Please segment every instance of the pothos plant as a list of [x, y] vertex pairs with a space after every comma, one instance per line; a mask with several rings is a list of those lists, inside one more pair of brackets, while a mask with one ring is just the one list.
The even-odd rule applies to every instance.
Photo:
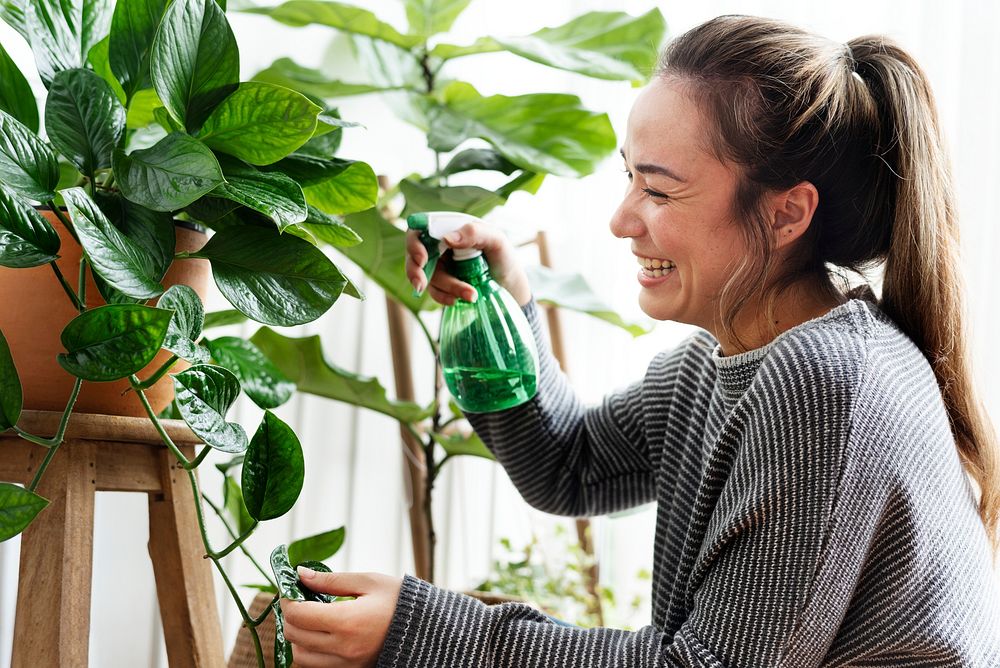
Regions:
[[[350, 38], [361, 71], [350, 81], [280, 58], [252, 79], [280, 85], [327, 100], [365, 94], [378, 94], [400, 118], [425, 132], [426, 147], [413, 147], [413, 156], [434, 152], [434, 171], [412, 174], [381, 191], [378, 207], [346, 216], [345, 222], [366, 240], [362, 245], [337, 249], [356, 264], [400, 307], [412, 315], [437, 359], [437, 344], [427, 320], [436, 305], [425, 296], [415, 296], [404, 272], [405, 234], [399, 218], [416, 211], [451, 210], [482, 216], [503, 205], [518, 190], [534, 194], [548, 174], [573, 178], [588, 175], [615, 149], [616, 139], [607, 115], [585, 109], [576, 95], [557, 93], [483, 96], [471, 83], [450, 78], [448, 65], [456, 59], [503, 51], [541, 64], [591, 77], [640, 85], [648, 79], [665, 33], [665, 21], [657, 8], [635, 18], [623, 12], [588, 12], [562, 25], [521, 36], [485, 35], [466, 45], [450, 44], [446, 35], [471, 0], [403, 0], [409, 25], [405, 33], [360, 6], [324, 0], [290, 0], [277, 6], [239, 10], [267, 16], [290, 26], [325, 25]], [[436, 365], [432, 403], [424, 408], [411, 401], [392, 401], [376, 379], [355, 377], [325, 360], [319, 337], [289, 338], [263, 327], [251, 339], [299, 389], [379, 411], [398, 420], [422, 453], [421, 477], [412, 483], [423, 495], [422, 517], [411, 514], [411, 522], [423, 526], [423, 537], [413, 540], [418, 576], [433, 580], [435, 543], [432, 491], [443, 466], [454, 457], [471, 455], [493, 459], [490, 451], [462, 422], [457, 406], [442, 397], [440, 362]], [[581, 311], [624, 328], [636, 336], [649, 330], [642, 325], [627, 322], [593, 294], [581, 274], [555, 272], [538, 266], [531, 271], [532, 290], [537, 301]]]
[[[222, 558], [242, 546], [260, 523], [284, 515], [298, 499], [304, 480], [303, 452], [294, 431], [270, 410], [287, 401], [295, 389], [251, 342], [233, 336], [211, 340], [201, 337], [206, 319], [200, 297], [187, 285], [164, 288], [161, 281], [172, 262], [200, 258], [210, 262], [216, 285], [240, 316], [268, 325], [293, 326], [318, 319], [345, 293], [359, 299], [363, 296], [316, 244], [353, 245], [362, 240], [339, 216], [372, 207], [377, 195], [376, 177], [367, 163], [334, 158], [344, 126], [336, 111], [303, 94], [272, 83], [239, 81], [239, 49], [222, 4], [212, 0], [119, 0], [113, 10], [109, 0], [3, 0], [0, 17], [30, 44], [45, 93], [41, 119], [27, 80], [0, 44], [0, 272], [49, 265], [78, 314], [62, 331], [63, 352], [57, 362], [76, 379], [55, 435], [47, 439], [18, 427], [23, 403], [21, 383], [5, 338], [0, 331], [0, 427], [48, 450], [33, 480], [26, 487], [0, 482], [0, 541], [21, 533], [48, 503], [35, 490], [60, 446], [82, 383], [127, 379], [167, 447], [189, 475], [206, 555], [217, 568], [252, 634], [259, 665], [264, 659], [255, 628], [264, 618], [251, 619], [222, 564]], [[219, 468], [226, 474], [224, 503], [207, 502], [223, 516], [225, 506], [237, 521], [230, 544], [220, 548], [209, 543], [195, 470], [214, 449], [237, 457]], [[144, 392], [183, 359], [192, 366], [171, 376], [176, 395], [171, 415], [183, 419], [205, 445], [190, 459], [172, 442]], [[70, 285], [56, 265], [62, 241], [40, 208], [49, 207], [82, 250], [77, 286]], [[299, 561], [325, 559], [343, 543], [343, 528], [292, 544]], [[265, 411], [252, 437], [226, 414], [242, 390]], [[175, 219], [214, 231], [200, 250], [175, 252]], [[86, 280], [92, 274], [106, 304], [87, 309]], [[163, 347], [173, 355], [147, 379], [137, 376]], [[240, 484], [228, 472], [242, 465]], [[207, 324], [226, 322], [225, 313]]]

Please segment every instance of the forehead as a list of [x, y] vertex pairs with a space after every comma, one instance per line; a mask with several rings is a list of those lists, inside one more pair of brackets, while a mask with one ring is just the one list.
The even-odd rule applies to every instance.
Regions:
[[655, 158], [667, 160], [681, 168], [681, 161], [692, 166], [712, 158], [704, 148], [708, 145], [704, 116], [699, 107], [685, 90], [683, 84], [675, 79], [657, 77], [644, 88], [635, 101], [628, 118], [625, 152], [630, 162], [655, 162]]

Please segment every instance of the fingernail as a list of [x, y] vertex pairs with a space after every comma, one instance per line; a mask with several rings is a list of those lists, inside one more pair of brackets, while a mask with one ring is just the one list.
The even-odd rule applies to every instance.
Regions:
[[470, 303], [475, 303], [478, 298], [478, 292], [474, 290], [467, 293], [466, 301]]
[[453, 232], [445, 235], [444, 239], [450, 243], [456, 243], [461, 241], [462, 237], [459, 232]]
[[316, 575], [315, 571], [309, 568], [302, 566], [298, 566], [297, 569], [300, 578], [304, 580], [311, 579]]

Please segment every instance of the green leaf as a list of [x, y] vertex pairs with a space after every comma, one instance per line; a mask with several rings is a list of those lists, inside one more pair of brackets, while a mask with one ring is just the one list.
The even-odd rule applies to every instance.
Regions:
[[366, 241], [354, 247], [341, 247], [336, 249], [356, 264], [386, 292], [412, 312], [417, 312], [436, 308], [436, 304], [425, 291], [421, 296], [414, 296], [414, 291], [405, 274], [406, 236], [405, 232], [386, 221], [376, 209], [372, 208], [364, 212], [353, 214], [345, 218], [345, 222]]
[[381, 21], [370, 11], [348, 4], [324, 0], [291, 0], [275, 7], [257, 7], [241, 10], [250, 13], [268, 15], [273, 19], [290, 26], [299, 27], [314, 24], [325, 25], [345, 32], [363, 35], [392, 43], [403, 48], [411, 48], [423, 42], [423, 38], [418, 35], [402, 35], [390, 25]]
[[114, 153], [114, 169], [119, 187], [126, 198], [136, 203], [156, 211], [172, 211], [185, 207], [224, 182], [222, 170], [210, 149], [196, 139], [181, 133], [171, 133], [150, 148], [137, 150], [128, 155], [119, 150]]
[[244, 392], [261, 408], [268, 409], [277, 407], [287, 402], [295, 392], [296, 386], [251, 342], [238, 337], [229, 336], [207, 341], [205, 343], [216, 363], [232, 371], [239, 380]]
[[290, 561], [287, 546], [283, 544], [276, 547], [270, 555], [270, 562], [281, 597], [289, 600], [304, 601], [305, 599], [298, 585], [298, 576]]
[[500, 52], [504, 51], [504, 47], [491, 37], [480, 37], [473, 44], [466, 46], [462, 46], [444, 43], [440, 43], [430, 50], [429, 57], [438, 58], [445, 60], [470, 55]]
[[288, 58], [280, 58], [267, 68], [253, 76], [252, 80], [281, 86], [321, 98], [338, 98], [392, 90], [400, 90], [398, 86], [386, 87], [368, 83], [352, 83], [332, 79], [318, 70], [301, 66]]
[[276, 601], [271, 605], [275, 619], [274, 660], [274, 664], [275, 668], [291, 668], [293, 664], [293, 648], [291, 642], [285, 638], [283, 613], [278, 602]]
[[666, 29], [665, 21], [659, 9], [653, 9], [637, 18], [623, 12], [590, 12], [575, 18], [560, 27], [542, 29], [526, 37], [494, 38], [505, 49], [522, 57], [553, 67], [602, 79], [631, 81], [635, 85], [642, 85], [651, 76]]
[[114, 75], [111, 69], [109, 59], [109, 37], [105, 37], [92, 48], [87, 57], [87, 61], [92, 67], [94, 72], [104, 81], [109, 85], [120, 104], [125, 105], [127, 100], [125, 93], [122, 89], [120, 84]]
[[167, 0], [117, 0], [111, 23], [109, 41], [109, 58], [110, 68], [120, 83], [126, 96], [126, 101], [131, 101], [139, 89], [143, 87], [149, 76], [149, 67], [150, 53], [155, 34], [162, 18], [167, 4]]
[[0, 0], [0, 18], [23, 37], [30, 44], [31, 36], [26, 24], [26, 18], [24, 14], [24, 0]]
[[[324, 603], [332, 603], [338, 598], [326, 593], [313, 591], [299, 579], [298, 584], [299, 588], [308, 601]], [[330, 573], [333, 571], [322, 562], [315, 560], [304, 560], [296, 564], [291, 562], [297, 566], [300, 565], [318, 572], [326, 573]], [[290, 553], [293, 546], [289, 546]]]
[[432, 433], [432, 437], [434, 441], [441, 445], [449, 457], [462, 455], [475, 456], [491, 460], [495, 460], [495, 456], [485, 445], [479, 436], [474, 431], [467, 434], [455, 434], [445, 435], [437, 433]]
[[38, 495], [20, 486], [0, 481], [0, 543], [19, 534], [28, 526], [41, 510], [47, 506], [49, 501]]
[[481, 170], [498, 171], [508, 176], [519, 169], [517, 165], [509, 161], [496, 151], [491, 149], [467, 149], [458, 153], [450, 159], [447, 165], [438, 175], [445, 176], [475, 170]]
[[239, 55], [237, 43], [223, 11], [214, 0], [175, 0], [167, 9], [154, 39], [150, 57], [150, 72], [154, 88], [167, 109], [190, 133], [196, 132], [218, 104], [237, 88], [239, 79]]
[[432, 102], [426, 111], [431, 128], [428, 138], [429, 147], [439, 151], [450, 151], [469, 138], [478, 137], [490, 142], [502, 155], [525, 169], [565, 176], [584, 176], [592, 172], [599, 161], [615, 148], [615, 135], [607, 115], [594, 113], [581, 108], [579, 97], [562, 94], [532, 94], [509, 97], [501, 95], [483, 97], [467, 82], [454, 82], [445, 87], [440, 104]]
[[232, 458], [225, 462], [216, 463], [215, 466], [222, 474], [227, 474], [229, 470], [238, 467], [242, 467], [245, 457], [243, 454], [239, 454], [232, 457]]
[[405, 179], [398, 185], [407, 202], [401, 216], [405, 218], [412, 213], [424, 211], [458, 211], [481, 217], [495, 208], [504, 204], [507, 199], [494, 192], [477, 186], [433, 186]]
[[387, 398], [385, 388], [376, 378], [361, 376], [347, 371], [329, 362], [324, 355], [319, 335], [301, 338], [285, 337], [266, 327], [262, 327], [250, 339], [300, 391], [370, 409], [384, 414], [403, 422], [416, 422], [428, 416], [430, 411], [408, 401], [395, 401]]
[[34, 133], [38, 133], [39, 127], [39, 119], [38, 110], [34, 95], [26, 79], [0, 43], [0, 109], [8, 113], [26, 126]]
[[0, 333], [0, 433], [16, 425], [21, 413], [23, 403], [22, 390], [17, 370], [12, 358], [9, 346], [1, 330]]
[[176, 243], [176, 233], [174, 220], [169, 213], [150, 210], [127, 200], [118, 193], [108, 194], [97, 191], [95, 200], [110, 222], [148, 256], [151, 268], [151, 276], [157, 281], [161, 280], [173, 262]]
[[363, 239], [350, 227], [344, 223], [342, 219], [329, 215], [313, 206], [309, 206], [307, 219], [301, 226], [308, 230], [315, 238], [337, 247], [349, 247], [359, 245]]
[[321, 561], [330, 557], [337, 553], [344, 543], [346, 533], [345, 526], [336, 529], [292, 542], [288, 547], [288, 555], [290, 564], [294, 567], [299, 565], [306, 561]]
[[127, 110], [126, 127], [132, 130], [149, 126], [155, 122], [154, 110], [164, 107], [153, 88], [144, 88], [137, 91], [132, 97]]
[[216, 284], [233, 306], [249, 317], [259, 322], [282, 326], [290, 326], [313, 321], [327, 311], [342, 293], [347, 282], [337, 267], [320, 251], [304, 240], [261, 227], [242, 226], [222, 230], [213, 236], [206, 245], [191, 256], [210, 259]]
[[406, 13], [411, 33], [426, 37], [449, 31], [455, 20], [466, 8], [471, 0], [405, 0]]
[[244, 502], [240, 485], [230, 475], [224, 475], [224, 507], [230, 517], [236, 525], [237, 535], [242, 535], [249, 531], [253, 525], [253, 519], [248, 513]]
[[242, 490], [248, 511], [253, 518], [263, 521], [282, 516], [293, 506], [301, 491], [304, 480], [304, 461], [300, 443], [292, 429], [270, 411], [265, 411], [264, 417], [246, 452], [242, 477]]
[[139, 305], [107, 305], [87, 311], [73, 319], [64, 329], [61, 335], [62, 344], [68, 352], [58, 355], [58, 363], [72, 375], [89, 381], [106, 382], [126, 377], [139, 371], [150, 363], [161, 347], [172, 315], [170, 311]]
[[535, 299], [541, 303], [554, 305], [590, 315], [628, 331], [634, 337], [649, 333], [653, 329], [649, 324], [631, 323], [626, 321], [595, 294], [582, 275], [578, 273], [560, 272], [541, 266], [526, 267]]
[[203, 329], [207, 330], [211, 328], [236, 324], [240, 324], [247, 321], [247, 316], [236, 310], [231, 309], [227, 310], [217, 311], [206, 313]]
[[111, 16], [109, 0], [26, 0], [23, 6], [26, 27], [30, 36], [26, 38], [32, 48], [39, 74], [44, 84], [48, 86], [60, 71], [83, 67], [90, 51], [108, 32], [108, 26]]
[[91, 176], [98, 170], [111, 166], [111, 155], [120, 142], [125, 128], [126, 112], [108, 84], [94, 72], [84, 69], [72, 69], [59, 72], [52, 81], [45, 109], [45, 122], [49, 137], [54, 147], [82, 173]]
[[272, 169], [282, 172], [300, 184], [305, 195], [307, 203], [328, 214], [341, 215], [367, 210], [376, 204], [378, 193], [378, 182], [373, 170], [367, 163], [333, 158], [327, 160], [303, 155], [294, 154], [272, 165]]
[[158, 301], [157, 307], [174, 311], [163, 344], [164, 348], [184, 359], [196, 364], [207, 364], [210, 359], [209, 350], [195, 343], [201, 335], [205, 317], [201, 299], [193, 289], [185, 285], [179, 284], [169, 287]]
[[179, 132], [184, 132], [184, 128], [172, 118], [168, 110], [164, 107], [158, 107], [153, 110], [153, 118], [161, 127], [166, 133]]
[[55, 197], [54, 189], [59, 179], [59, 168], [57, 158], [52, 149], [31, 130], [12, 116], [0, 109], [0, 181], [18, 195], [40, 202], [48, 202]]
[[317, 125], [317, 116], [323, 110], [300, 93], [273, 84], [257, 82], [245, 82], [217, 106], [201, 128], [197, 136], [211, 148], [227, 153], [255, 165], [266, 165], [277, 161], [295, 151], [313, 136]]
[[234, 454], [244, 452], [248, 446], [246, 433], [239, 424], [227, 421], [225, 416], [240, 393], [240, 384], [235, 375], [225, 368], [207, 364], [197, 364], [177, 374], [171, 374], [175, 391], [175, 400], [184, 420], [195, 434], [211, 447], [220, 451]]
[[308, 213], [305, 196], [299, 183], [278, 171], [262, 172], [232, 157], [220, 155], [219, 159], [226, 182], [218, 186], [211, 192], [212, 196], [227, 199], [259, 212], [271, 219], [281, 232], [291, 225], [305, 221]]
[[86, 194], [82, 188], [70, 188], [59, 192], [63, 197], [82, 245], [95, 271], [113, 287], [129, 297], [147, 299], [160, 295], [163, 291], [156, 277], [157, 269], [154, 265], [153, 258], [138, 245], [115, 228], [96, 204]]
[[0, 184], [0, 266], [12, 268], [24, 268], [42, 265], [55, 260], [60, 247], [59, 236], [48, 221], [35, 209], [16, 197], [4, 186]]

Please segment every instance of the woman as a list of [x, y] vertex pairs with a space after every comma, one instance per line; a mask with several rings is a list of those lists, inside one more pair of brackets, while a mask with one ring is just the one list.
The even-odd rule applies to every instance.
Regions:
[[[996, 550], [1000, 481], [997, 440], [971, 383], [957, 259], [958, 240], [948, 164], [927, 79], [909, 55], [885, 37], [864, 37], [840, 45], [772, 20], [734, 16], [712, 19], [670, 43], [654, 78], [633, 106], [622, 151], [630, 185], [610, 224], [613, 234], [629, 241], [640, 264], [641, 306], [651, 317], [695, 324], [704, 330], [652, 361], [643, 379], [591, 409], [580, 406], [547, 350], [525, 275], [503, 235], [473, 224], [449, 239], [451, 246], [483, 248], [496, 276], [526, 310], [542, 351], [538, 396], [520, 408], [468, 417], [528, 502], [547, 512], [576, 516], [603, 514], [656, 500], [658, 508], [654, 561], [652, 624], [637, 632], [559, 627], [524, 605], [487, 606], [412, 578], [343, 574], [307, 578], [310, 588], [360, 596], [355, 602], [331, 606], [283, 601], [287, 633], [301, 666], [860, 666], [1000, 666], [1000, 598], [989, 557]], [[843, 270], [858, 271], [885, 263], [881, 297], [837, 287]], [[471, 297], [470, 287], [438, 270], [428, 288], [439, 302]], [[421, 288], [424, 249], [411, 237], [406, 273]]]

